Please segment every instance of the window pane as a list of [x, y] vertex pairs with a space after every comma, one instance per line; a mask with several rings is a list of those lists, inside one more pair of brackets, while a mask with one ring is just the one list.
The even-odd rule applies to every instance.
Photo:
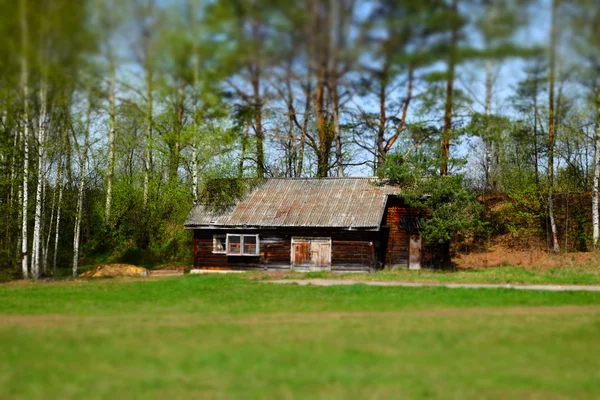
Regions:
[[228, 250], [227, 252], [231, 254], [241, 254], [241, 236], [237, 235], [233, 236], [229, 236], [228, 239]]
[[256, 255], [257, 253], [257, 237], [254, 235], [248, 235], [244, 236], [244, 254], [252, 255]]
[[213, 238], [213, 252], [216, 253], [225, 253], [226, 251], [226, 236], [224, 235], [214, 235]]

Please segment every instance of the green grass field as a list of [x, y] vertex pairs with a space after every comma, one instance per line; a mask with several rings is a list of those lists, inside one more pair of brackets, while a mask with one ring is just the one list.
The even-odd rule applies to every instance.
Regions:
[[[435, 283], [482, 283], [505, 284], [551, 284], [574, 285], [595, 285], [600, 284], [600, 268], [595, 264], [582, 264], [571, 265], [558, 268], [552, 268], [509, 266], [475, 269], [439, 270], [424, 269], [420, 270], [397, 269], [379, 271], [375, 273], [338, 273], [332, 272], [286, 273], [284, 277], [294, 279], [308, 279], [317, 278], [363, 280], [420, 282]], [[270, 277], [262, 273], [256, 273], [254, 279], [267, 279]]]
[[270, 398], [598, 398], [600, 391], [600, 292], [529, 292], [504, 289], [471, 289], [368, 287], [364, 285], [329, 287], [303, 287], [250, 281], [239, 276], [187, 276], [183, 278], [14, 283], [0, 286], [0, 398]]

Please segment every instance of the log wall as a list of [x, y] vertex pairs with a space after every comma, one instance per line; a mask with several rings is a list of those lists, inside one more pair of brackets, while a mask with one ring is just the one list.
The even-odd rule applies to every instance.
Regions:
[[[401, 222], [403, 218], [426, 218], [428, 214], [426, 211], [412, 208], [405, 205], [401, 199], [397, 198], [391, 198], [388, 202], [384, 216], [384, 230], [388, 230], [385, 257], [385, 268], [408, 267], [410, 238], [410, 232], [402, 227]], [[448, 244], [428, 244], [423, 238], [422, 247], [422, 255], [421, 259], [422, 267], [437, 267], [443, 265], [447, 260]]]
[[198, 229], [194, 230], [194, 267], [205, 269], [242, 269], [246, 270], [257, 269], [289, 269], [291, 257], [291, 237], [332, 237], [331, 269], [339, 271], [368, 270], [377, 267], [377, 258], [375, 252], [376, 243], [379, 239], [379, 232], [363, 231], [344, 231], [331, 229], [311, 230], [292, 230], [283, 228], [277, 231], [271, 230], [234, 231], [235, 233], [259, 234], [260, 244], [260, 256], [256, 257], [242, 256], [231, 256], [213, 253], [213, 235], [218, 234], [232, 233], [233, 231], [217, 230], [206, 230]]

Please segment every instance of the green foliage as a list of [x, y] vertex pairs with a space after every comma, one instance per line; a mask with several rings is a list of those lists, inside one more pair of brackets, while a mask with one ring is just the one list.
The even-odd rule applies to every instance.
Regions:
[[503, 227], [511, 234], [513, 238], [520, 242], [527, 247], [534, 239], [539, 237], [543, 234], [541, 221], [544, 221], [545, 211], [540, 201], [540, 197], [535, 187], [531, 186], [525, 186], [518, 190], [512, 190], [508, 197], [508, 201], [504, 202], [504, 206], [498, 213], [500, 217], [499, 226]]
[[418, 165], [415, 165], [406, 160], [401, 154], [393, 153], [387, 156], [383, 167], [378, 170], [379, 177], [387, 179], [393, 184], [411, 184], [418, 180], [421, 175], [421, 171]]
[[422, 221], [422, 234], [426, 241], [433, 243], [446, 243], [453, 240], [486, 240], [490, 233], [490, 226], [485, 217], [485, 209], [478, 201], [475, 193], [465, 186], [463, 175], [445, 177], [436, 175], [438, 170], [438, 158], [428, 153], [426, 147], [405, 156], [395, 153], [389, 154], [384, 165], [379, 174], [380, 178], [387, 179], [390, 183], [400, 185], [401, 189], [400, 195], [409, 206], [424, 210], [430, 215]]
[[416, 181], [410, 189], [400, 192], [408, 206], [427, 210], [431, 215], [423, 220], [422, 234], [425, 240], [431, 243], [443, 243], [453, 240], [477, 239], [484, 240], [488, 237], [490, 228], [484, 217], [484, 207], [478, 202], [474, 193], [465, 187], [462, 175], [446, 177], [431, 177]]
[[214, 178], [206, 180], [199, 196], [200, 202], [210, 208], [217, 210], [227, 209], [249, 192], [253, 188], [263, 180], [256, 178], [230, 177], [228, 178]]

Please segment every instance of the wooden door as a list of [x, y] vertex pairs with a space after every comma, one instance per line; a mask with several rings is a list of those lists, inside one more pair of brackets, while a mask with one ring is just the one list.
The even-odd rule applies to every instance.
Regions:
[[409, 269], [414, 270], [421, 269], [422, 249], [422, 240], [421, 235], [417, 233], [410, 234], [409, 255]]
[[331, 263], [331, 239], [313, 239], [310, 246], [311, 252], [311, 267], [315, 269], [324, 270], [330, 269]]
[[293, 237], [291, 243], [291, 264], [292, 268], [300, 270], [308, 270], [312, 271], [327, 270], [331, 269], [331, 238], [299, 238]]
[[292, 238], [291, 251], [291, 261], [292, 267], [309, 267], [311, 258], [310, 249], [310, 240], [296, 238]]

